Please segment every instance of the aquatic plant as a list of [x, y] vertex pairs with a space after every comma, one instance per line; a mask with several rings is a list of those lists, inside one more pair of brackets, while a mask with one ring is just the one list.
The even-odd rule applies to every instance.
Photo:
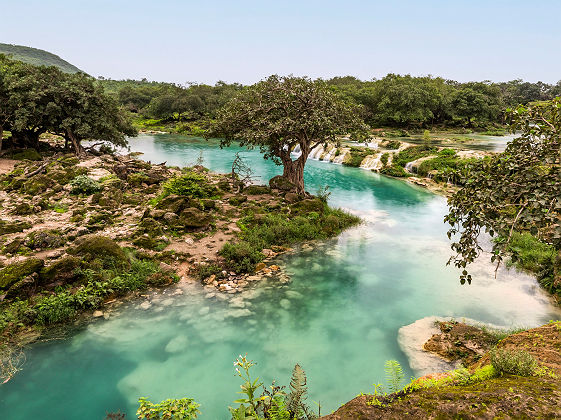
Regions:
[[191, 398], [171, 399], [164, 400], [159, 403], [153, 403], [145, 398], [139, 398], [139, 407], [136, 413], [138, 419], [155, 420], [184, 420], [195, 419], [201, 412], [197, 409], [201, 406]]

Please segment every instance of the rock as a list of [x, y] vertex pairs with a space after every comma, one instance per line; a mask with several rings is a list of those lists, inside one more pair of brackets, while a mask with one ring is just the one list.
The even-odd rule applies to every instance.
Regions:
[[180, 335], [176, 337], [175, 337], [171, 340], [168, 343], [165, 348], [166, 353], [176, 353], [180, 352], [184, 350], [188, 343], [188, 338], [184, 335]]
[[112, 267], [110, 266], [128, 266], [130, 263], [125, 253], [117, 243], [108, 237], [97, 235], [88, 235], [81, 238], [76, 241], [77, 245], [74, 247], [67, 250], [68, 254], [80, 256], [87, 261], [100, 260], [104, 266]]
[[98, 310], [97, 310], [93, 312], [93, 317], [97, 318], [105, 316], [104, 315], [104, 313], [102, 311]]
[[292, 192], [296, 192], [297, 191], [297, 187], [285, 177], [281, 175], [279, 175], [270, 179], [269, 184], [269, 185], [272, 189], [276, 189], [282, 191]]
[[16, 220], [12, 221], [0, 220], [0, 235], [15, 233], [21, 232], [32, 227], [30, 223], [22, 221]]
[[291, 302], [287, 299], [281, 299], [279, 303], [280, 307], [287, 310], [291, 307]]
[[228, 202], [232, 205], [234, 206], [238, 206], [247, 201], [247, 196], [243, 195], [236, 195], [238, 196], [231, 197]]
[[189, 238], [185, 238], [185, 243], [189, 245], [191, 245], [195, 242], [194, 241], [193, 239], [188, 237]]
[[163, 216], [163, 220], [168, 224], [174, 224], [177, 222], [178, 218], [177, 214], [176, 214], [172, 212], [166, 212]]
[[255, 272], [258, 272], [266, 268], [266, 264], [262, 262], [261, 262], [257, 264], [255, 268]]
[[284, 197], [285, 201], [291, 204], [295, 203], [301, 200], [301, 198], [298, 194], [290, 192], [287, 192]]
[[178, 214], [185, 208], [189, 207], [189, 198], [176, 195], [169, 195], [161, 200], [156, 206], [157, 209], [164, 209], [171, 212]]
[[194, 208], [187, 208], [182, 211], [179, 218], [179, 223], [187, 229], [194, 228], [204, 228], [209, 226], [213, 218], [208, 214], [204, 212]]
[[56, 230], [39, 230], [29, 233], [24, 241], [25, 245], [32, 249], [39, 249], [37, 248], [45, 249], [58, 248], [66, 244], [66, 237]]
[[38, 272], [43, 267], [44, 261], [38, 258], [33, 257], [25, 260], [13, 263], [0, 270], [0, 289], [8, 289], [10, 286], [28, 276]]
[[79, 274], [76, 274], [76, 270], [80, 265], [81, 261], [79, 258], [72, 256], [66, 256], [56, 261], [49, 266], [42, 269], [40, 273], [40, 284], [48, 284], [57, 281], [61, 281], [65, 284], [71, 283], [79, 278]]
[[150, 308], [152, 306], [150, 302], [148, 301], [146, 301], [142, 303], [139, 306], [141, 309], [146, 310]]
[[250, 185], [244, 189], [244, 193], [245, 193], [249, 195], [259, 195], [268, 194], [271, 192], [271, 188], [263, 185]]

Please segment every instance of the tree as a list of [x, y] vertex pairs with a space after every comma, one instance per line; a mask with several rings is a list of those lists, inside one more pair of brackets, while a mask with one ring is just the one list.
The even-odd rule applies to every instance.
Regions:
[[0, 114], [1, 132], [5, 129], [11, 131], [13, 144], [23, 147], [39, 147], [39, 135], [48, 132], [62, 136], [72, 143], [76, 153], [80, 154], [83, 150], [80, 143], [84, 140], [98, 140], [107, 141], [118, 146], [126, 146], [125, 135], [132, 135], [136, 133], [130, 122], [112, 98], [105, 94], [103, 87], [94, 79], [84, 74], [67, 74], [55, 67], [37, 67], [0, 56]]
[[[557, 251], [561, 251], [561, 98], [539, 103], [529, 107], [520, 106], [509, 112], [511, 132], [520, 132], [520, 136], [509, 143], [504, 152], [474, 166], [464, 180], [465, 186], [449, 199], [449, 213], [444, 220], [452, 226], [447, 236], [459, 235], [451, 247], [458, 254], [449, 260], [457, 266], [464, 269], [460, 279], [462, 283], [472, 281], [466, 269], [467, 265], [475, 260], [482, 250], [478, 240], [482, 230], [497, 238], [493, 245], [491, 260], [500, 264], [514, 231], [528, 231], [540, 240], [553, 246]], [[561, 252], [557, 260], [561, 263]]]
[[[360, 110], [357, 106], [345, 103], [334, 94], [322, 80], [313, 81], [306, 77], [281, 77], [274, 75], [242, 91], [221, 110], [212, 125], [209, 135], [222, 137], [221, 146], [229, 146], [233, 140], [239, 141], [241, 146], [258, 147], [266, 159], [272, 159], [275, 163], [283, 165], [283, 176], [293, 184], [297, 192], [303, 194], [305, 190], [303, 174], [306, 161], [312, 149], [318, 145], [337, 141], [336, 136], [352, 132], [364, 135], [366, 128], [360, 117]], [[293, 161], [291, 153], [296, 146], [300, 147], [301, 155]]]

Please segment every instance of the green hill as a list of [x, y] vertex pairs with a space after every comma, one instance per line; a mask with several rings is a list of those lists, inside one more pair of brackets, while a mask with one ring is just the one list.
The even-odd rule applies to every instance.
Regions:
[[56, 66], [66, 73], [74, 73], [81, 72], [83, 71], [69, 63], [58, 56], [49, 52], [39, 49], [23, 46], [0, 43], [0, 54], [5, 54], [16, 60], [19, 60], [34, 65]]

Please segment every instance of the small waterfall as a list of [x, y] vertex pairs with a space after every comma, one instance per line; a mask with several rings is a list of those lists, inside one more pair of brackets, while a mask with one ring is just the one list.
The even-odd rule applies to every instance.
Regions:
[[338, 164], [342, 164], [346, 156], [349, 152], [349, 149], [341, 149], [339, 155], [335, 156], [334, 157], [332, 162]]
[[406, 164], [404, 168], [406, 172], [413, 174], [414, 172], [415, 174], [413, 165], [414, 161], [413, 161], [406, 163]]
[[369, 155], [364, 158], [360, 165], [360, 168], [370, 170], [375, 170], [377, 171], [381, 169], [383, 165], [382, 166], [381, 157], [381, 153], [380, 153], [373, 155]]
[[319, 146], [314, 147], [311, 152], [309, 156], [309, 158], [316, 160], [320, 160], [322, 153], [323, 155], [324, 149], [322, 145], [317, 145]]
[[329, 146], [327, 152], [322, 158], [323, 161], [327, 161], [329, 162], [333, 161], [334, 158], [337, 150], [337, 147], [333, 146]]

